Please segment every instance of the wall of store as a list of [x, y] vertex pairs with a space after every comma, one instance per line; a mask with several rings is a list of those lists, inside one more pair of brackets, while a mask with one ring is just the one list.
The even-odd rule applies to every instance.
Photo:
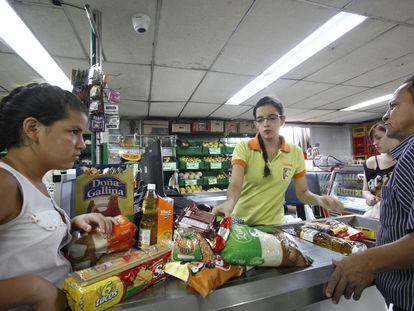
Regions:
[[319, 142], [321, 154], [326, 155], [331, 155], [341, 160], [352, 159], [353, 152], [352, 141], [352, 126], [348, 125], [337, 125], [333, 126], [325, 125], [310, 125], [310, 133], [311, 145], [314, 146]]

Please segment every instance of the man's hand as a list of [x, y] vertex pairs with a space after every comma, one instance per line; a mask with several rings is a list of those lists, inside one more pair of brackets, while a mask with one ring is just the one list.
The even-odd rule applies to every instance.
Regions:
[[344, 206], [342, 202], [341, 202], [337, 199], [331, 196], [325, 196], [320, 196], [319, 199], [319, 205], [326, 209], [338, 212], [342, 212], [344, 208]]
[[112, 217], [106, 217], [99, 213], [88, 213], [77, 216], [72, 219], [72, 225], [86, 232], [90, 232], [93, 226], [98, 226], [99, 231], [104, 235], [108, 235], [112, 232], [112, 228], [113, 224], [117, 224], [116, 220]]
[[353, 300], [359, 300], [364, 289], [372, 284], [375, 278], [375, 274], [370, 267], [369, 258], [363, 253], [355, 255], [352, 255], [339, 261], [333, 259], [334, 271], [325, 287], [325, 294], [328, 298], [332, 298], [332, 300], [336, 305], [343, 294], [346, 299], [350, 299], [353, 295]]
[[221, 204], [214, 207], [212, 211], [213, 215], [217, 215], [221, 214], [225, 216], [223, 217], [228, 217], [230, 216], [232, 212], [234, 207], [229, 201], [226, 201]]

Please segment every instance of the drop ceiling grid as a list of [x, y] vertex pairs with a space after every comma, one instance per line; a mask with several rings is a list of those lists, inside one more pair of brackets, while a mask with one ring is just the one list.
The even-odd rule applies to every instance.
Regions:
[[167, 117], [177, 117], [184, 106], [186, 102], [151, 102], [149, 114], [150, 117], [160, 117], [158, 116]]
[[218, 1], [190, 0], [169, 0], [163, 2], [158, 39], [156, 57], [156, 64], [176, 67], [208, 69], [212, 63], [250, 5], [252, 0], [241, 0], [237, 2], [237, 6], [233, 1], [226, 0]]
[[257, 1], [254, 7], [215, 64], [212, 69], [217, 71], [255, 75], [259, 74], [281, 56], [292, 48], [320, 25], [321, 21], [326, 20], [333, 16], [335, 11], [290, 0], [277, 1], [271, 0], [265, 0], [261, 1]]
[[181, 112], [180, 117], [187, 118], [203, 118], [209, 115], [221, 106], [220, 104], [211, 104], [192, 102], [188, 102], [183, 111]]
[[280, 93], [287, 88], [295, 84], [298, 81], [292, 80], [282, 79], [278, 79], [270, 85], [264, 89], [260, 91], [251, 97], [241, 104], [241, 105], [245, 105], [254, 106], [258, 100], [266, 96], [274, 97], [275, 98], [280, 99], [279, 96]]
[[120, 102], [119, 103], [119, 114], [121, 117], [136, 118], [146, 117], [148, 112], [148, 104], [147, 102], [137, 101], [126, 100], [121, 98]]
[[230, 118], [228, 119], [234, 118], [245, 112], [250, 109], [252, 108], [248, 106], [238, 106], [228, 105], [224, 105], [208, 116], [211, 118]]
[[362, 1], [358, 0], [353, 0], [351, 4], [345, 8], [346, 10], [360, 14], [398, 21], [402, 22], [408, 19], [413, 17], [414, 13], [414, 1], [410, 0], [366, 0]]
[[18, 56], [16, 54], [12, 54], [0, 53], [0, 84], [4, 87], [9, 90], [13, 89], [15, 87], [27, 84], [34, 81], [43, 81], [43, 79], [29, 66]]
[[324, 90], [331, 88], [332, 86], [328, 84], [311, 82], [303, 81], [299, 81], [291, 86], [279, 92], [278, 96], [282, 101], [287, 108], [292, 104], [296, 103], [301, 100], [311, 96]]

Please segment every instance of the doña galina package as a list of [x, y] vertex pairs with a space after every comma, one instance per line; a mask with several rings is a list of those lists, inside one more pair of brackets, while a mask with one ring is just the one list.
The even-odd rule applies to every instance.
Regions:
[[133, 169], [131, 166], [111, 164], [113, 165], [97, 165], [93, 167], [87, 166], [77, 167], [76, 190], [76, 209], [77, 215], [87, 213], [99, 212], [106, 216], [110, 216], [114, 217], [121, 214], [131, 219], [134, 213], [133, 206]]

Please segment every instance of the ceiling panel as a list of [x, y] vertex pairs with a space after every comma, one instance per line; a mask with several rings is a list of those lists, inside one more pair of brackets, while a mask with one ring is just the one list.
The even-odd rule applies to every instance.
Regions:
[[377, 89], [383, 89], [387, 91], [389, 92], [387, 93], [393, 93], [404, 81], [408, 79], [414, 75], [414, 73], [411, 73], [407, 75], [395, 80], [385, 84], [378, 86]]
[[202, 118], [209, 115], [221, 105], [219, 104], [210, 104], [193, 102], [189, 102], [181, 114], [180, 117], [187, 118]]
[[152, 102], [150, 106], [150, 110], [149, 115], [152, 117], [178, 117], [181, 111], [185, 104], [184, 102]]
[[409, 54], [398, 59], [371, 71], [356, 78], [346, 82], [347, 84], [358, 85], [364, 85], [370, 87], [374, 87], [402, 77], [414, 72], [414, 53]]
[[297, 79], [302, 79], [314, 73], [333, 62], [338, 60], [354, 50], [357, 49], [395, 25], [395, 24], [385, 22], [376, 20], [367, 19], [361, 24], [325, 48], [288, 73], [283, 77]]
[[410, 0], [366, 0], [363, 1], [359, 0], [353, 0], [351, 4], [345, 9], [355, 12], [359, 14], [378, 17], [399, 21], [404, 21], [408, 19], [413, 17], [414, 7], [414, 1]]
[[382, 103], [384, 104], [370, 109], [367, 109], [370, 107], [368, 107], [364, 109], [366, 112], [379, 113], [383, 114], [383, 116], [386, 112], [388, 108], [388, 107], [387, 103]]
[[363, 74], [381, 65], [385, 62], [392, 60], [407, 54], [413, 51], [414, 33], [413, 29], [409, 27], [398, 26], [365, 45], [361, 48], [349, 54], [343, 58], [312, 75], [306, 79], [320, 82], [341, 83]]
[[194, 101], [216, 103], [224, 103], [233, 95], [248, 83], [252, 78], [250, 77], [237, 75], [225, 74], [221, 73], [209, 72], [193, 96], [191, 100]]
[[239, 28], [213, 67], [213, 70], [235, 73], [250, 74], [255, 76], [259, 74], [313, 31], [320, 26], [321, 22], [327, 20], [335, 14], [334, 10], [314, 6], [306, 3], [289, 0], [264, 0], [262, 1], [257, 1], [253, 9]]
[[[313, 3], [318, 4], [326, 5], [331, 7], [340, 8], [344, 7], [345, 5], [352, 1], [353, 0], [312, 0]], [[297, 0], [300, 1], [304, 1], [302, 0]]]
[[236, 117], [240, 119], [250, 120], [254, 120], [252, 107], [250, 107], [250, 109], [243, 113], [238, 116]]
[[266, 96], [274, 97], [275, 98], [279, 98], [279, 94], [284, 90], [289, 87], [295, 84], [297, 81], [293, 80], [281, 79], [279, 79], [264, 89], [254, 95], [241, 104], [242, 105], [248, 105], [253, 106], [262, 98]]
[[10, 54], [0, 53], [0, 85], [10, 90], [18, 86], [25, 85], [31, 82], [44, 82], [37, 73], [15, 54]]
[[121, 99], [119, 103], [119, 115], [122, 117], [132, 118], [137, 117], [147, 117], [148, 109], [148, 103], [146, 102], [123, 100]]
[[[374, 98], [386, 95], [388, 94], [385, 90], [379, 89], [369, 89], [369, 90], [356, 94], [347, 97], [331, 103], [323, 106], [319, 108], [326, 109], [342, 109]], [[376, 104], [379, 105], [381, 104]]]
[[[305, 110], [305, 112], [299, 115], [296, 116], [294, 116], [302, 121], [303, 121], [307, 120], [311, 118], [321, 117], [328, 114], [335, 112], [335, 110]], [[286, 120], [289, 121], [289, 120], [290, 119]]]
[[18, 13], [38, 39], [51, 55], [66, 56], [81, 58], [85, 56], [71, 26], [66, 17], [63, 10], [59, 7], [50, 5], [51, 6], [26, 4], [23, 2], [14, 2], [14, 7]]
[[337, 85], [319, 93], [309, 97], [294, 104], [289, 107], [302, 108], [306, 108], [310, 109], [322, 106], [347, 96], [367, 90], [367, 88], [355, 87]]
[[163, 65], [190, 68], [200, 68], [205, 69], [209, 68], [215, 58], [250, 5], [251, 0], [238, 0], [236, 4], [234, 0], [215, 0], [211, 1], [199, 0], [169, 0], [163, 2], [156, 55], [156, 64]]
[[106, 62], [103, 66], [105, 72], [109, 74], [109, 87], [115, 89], [121, 92], [121, 98], [133, 100], [148, 100], [149, 93], [150, 75], [150, 66], [130, 65], [120, 64], [114, 63], [110, 63]]
[[14, 51], [8, 47], [8, 45], [3, 42], [1, 38], [0, 39], [0, 54], [1, 52], [10, 53], [14, 53]]
[[202, 78], [205, 72], [194, 70], [178, 69], [159, 67], [155, 67], [154, 70], [153, 78], [152, 101], [187, 101]]
[[332, 87], [332, 85], [319, 83], [308, 82], [304, 81], [300, 81], [285, 89], [279, 92], [278, 95], [286, 107], [289, 107], [290, 105], [315, 94]]
[[245, 112], [250, 109], [252, 108], [248, 106], [244, 106], [238, 105], [240, 106], [228, 105], [222, 105], [221, 107], [212, 114], [211, 113], [210, 117], [215, 118], [220, 118], [218, 119], [225, 118], [234, 118]]
[[324, 120], [325, 122], [342, 123], [358, 123], [369, 120], [373, 120], [378, 119], [382, 117], [382, 114], [380, 113], [359, 112], [358, 112], [352, 114], [346, 115], [328, 120]]
[[336, 123], [340, 121], [338, 120], [348, 120], [343, 122], [355, 123], [353, 122], [358, 122], [362, 119], [360, 118], [366, 117], [367, 119], [368, 120], [376, 118], [379, 114], [374, 113], [362, 112], [352, 112], [337, 111], [330, 113], [316, 117], [310, 118], [305, 121], [312, 122], [327, 122]]

